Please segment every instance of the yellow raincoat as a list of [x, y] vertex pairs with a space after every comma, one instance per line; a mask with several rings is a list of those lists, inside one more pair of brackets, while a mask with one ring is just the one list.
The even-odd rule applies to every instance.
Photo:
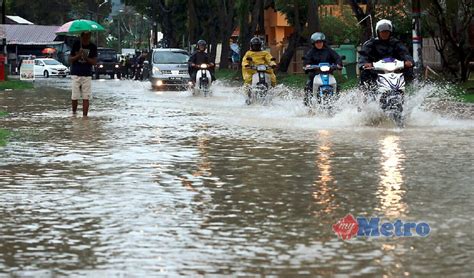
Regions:
[[[259, 65], [263, 64], [273, 66], [277, 65], [273, 60], [271, 62], [272, 56], [269, 52], [263, 51], [254, 51], [248, 50], [242, 60], [242, 75], [244, 80], [244, 84], [249, 85], [252, 83], [252, 77], [256, 72], [256, 70], [251, 69], [244, 67], [247, 65]], [[274, 73], [273, 69], [269, 69], [266, 73], [270, 74], [272, 86], [276, 86], [276, 77]], [[251, 57], [253, 61], [247, 61], [247, 57]]]

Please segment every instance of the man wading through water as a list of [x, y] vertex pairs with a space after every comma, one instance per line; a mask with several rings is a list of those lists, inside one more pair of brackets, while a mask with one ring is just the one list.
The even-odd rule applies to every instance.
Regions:
[[97, 60], [97, 46], [90, 42], [91, 34], [90, 32], [83, 32], [80, 37], [80, 41], [75, 42], [72, 48], [69, 60], [71, 67], [72, 91], [72, 110], [73, 114], [77, 114], [78, 100], [81, 97], [83, 101], [83, 116], [87, 118], [89, 107], [89, 100], [91, 97], [92, 66], [96, 64]]

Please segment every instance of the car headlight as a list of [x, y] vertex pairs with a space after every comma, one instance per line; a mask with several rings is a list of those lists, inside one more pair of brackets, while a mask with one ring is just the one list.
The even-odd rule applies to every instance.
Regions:
[[161, 73], [158, 67], [153, 67], [152, 73], [155, 74], [161, 74]]
[[103, 68], [103, 65], [99, 65], [99, 68]]
[[115, 68], [119, 68], [119, 65], [115, 65]]

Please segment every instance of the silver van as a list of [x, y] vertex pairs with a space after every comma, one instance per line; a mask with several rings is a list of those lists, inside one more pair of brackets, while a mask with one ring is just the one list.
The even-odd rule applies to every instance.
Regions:
[[158, 49], [153, 49], [151, 60], [152, 72], [150, 80], [153, 89], [166, 88], [168, 87], [183, 88], [187, 86], [190, 80], [190, 76], [188, 70], [188, 65], [189, 55], [186, 50], [173, 48], [160, 48]]

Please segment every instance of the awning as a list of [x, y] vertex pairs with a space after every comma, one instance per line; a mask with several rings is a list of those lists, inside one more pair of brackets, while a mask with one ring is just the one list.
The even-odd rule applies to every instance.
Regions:
[[0, 25], [0, 38], [6, 38], [7, 42], [7, 45], [53, 45], [62, 44], [64, 41], [54, 41], [57, 37], [55, 32], [60, 26], [33, 25], [14, 25], [6, 24], [4, 25]]

